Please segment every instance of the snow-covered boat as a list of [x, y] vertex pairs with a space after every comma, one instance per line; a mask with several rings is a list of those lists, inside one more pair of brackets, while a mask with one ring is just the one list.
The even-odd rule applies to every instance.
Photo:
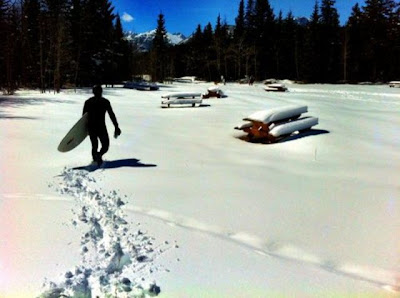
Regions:
[[151, 91], [158, 90], [159, 88], [159, 86], [153, 83], [149, 83], [149, 82], [142, 80], [144, 81], [131, 81], [127, 82], [124, 84], [124, 88], [140, 90], [141, 91]]
[[389, 82], [389, 87], [395, 87], [400, 88], [400, 81], [393, 81]]
[[252, 140], [265, 140], [268, 142], [276, 142], [296, 132], [300, 133], [309, 130], [314, 126], [318, 124], [318, 118], [314, 117], [301, 117], [302, 114], [307, 112], [308, 110], [307, 106], [286, 106], [288, 107], [277, 108], [255, 112], [247, 117], [243, 118], [243, 120], [248, 122], [235, 127], [235, 129], [244, 131], [248, 134], [248, 138]]
[[276, 92], [285, 92], [289, 89], [283, 84], [277, 83], [273, 84], [271, 84], [267, 85], [264, 89], [265, 91]]
[[173, 80], [174, 82], [183, 83], [201, 83], [206, 81], [199, 80], [196, 76], [182, 76], [184, 77], [174, 78]]

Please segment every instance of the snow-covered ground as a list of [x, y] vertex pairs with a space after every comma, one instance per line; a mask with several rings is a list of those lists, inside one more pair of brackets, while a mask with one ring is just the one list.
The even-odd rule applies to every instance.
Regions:
[[[91, 287], [93, 295], [105, 296], [105, 292], [121, 297], [161, 292], [159, 297], [365, 297], [397, 297], [400, 292], [400, 154], [400, 89], [383, 86], [321, 85], [288, 85], [290, 93], [266, 93], [260, 84], [252, 86], [233, 84], [221, 86], [227, 98], [204, 100], [201, 107], [179, 106], [161, 109], [161, 94], [177, 91], [205, 92], [210, 84], [170, 84], [152, 92], [123, 89], [105, 89], [104, 96], [110, 100], [123, 132], [119, 139], [113, 139], [103, 168], [95, 170], [91, 166], [90, 143], [88, 139], [73, 151], [61, 154], [56, 149], [63, 136], [78, 119], [91, 90], [65, 91], [60, 94], [20, 91], [14, 96], [0, 98], [0, 297], [36, 297], [44, 293], [83, 293]], [[308, 105], [309, 115], [319, 117], [319, 125], [307, 135], [295, 136], [275, 145], [248, 143], [240, 138], [244, 133], [233, 129], [246, 116], [256, 111], [290, 104]], [[107, 119], [110, 136], [113, 131], [112, 123]]]

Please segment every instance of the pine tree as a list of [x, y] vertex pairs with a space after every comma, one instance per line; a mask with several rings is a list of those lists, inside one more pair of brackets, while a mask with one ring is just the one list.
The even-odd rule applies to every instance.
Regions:
[[277, 72], [275, 70], [274, 56], [272, 51], [274, 47], [275, 39], [275, 17], [272, 9], [268, 0], [256, 0], [255, 7], [255, 26], [256, 40], [255, 47], [255, 71], [256, 77], [263, 78], [270, 76]]
[[22, 5], [21, 24], [21, 55], [22, 72], [21, 75], [21, 84], [24, 86], [33, 87], [35, 88], [40, 86], [39, 58], [39, 27], [40, 5], [39, 0], [25, 0]]
[[279, 38], [282, 44], [281, 48], [282, 56], [281, 71], [281, 75], [286, 78], [293, 79], [298, 79], [298, 63], [297, 56], [299, 51], [297, 43], [297, 26], [294, 19], [293, 15], [291, 11], [289, 11], [288, 15], [283, 21], [281, 34]]
[[8, 2], [5, 0], [0, 0], [0, 89], [1, 89], [5, 86], [6, 78], [6, 54], [5, 56], [7, 43], [6, 42], [8, 27], [7, 19], [8, 9]]
[[229, 37], [226, 21], [222, 22], [219, 14], [217, 21], [214, 32], [214, 39], [216, 59], [216, 63], [217, 71], [213, 80], [215, 81], [219, 81], [223, 75], [224, 77], [228, 76], [228, 67], [227, 63], [228, 57], [228, 49], [230, 45], [230, 35]]
[[392, 58], [398, 60], [389, 53], [393, 53], [391, 48], [396, 42], [394, 44], [390, 44], [393, 40], [392, 35], [390, 31], [396, 31], [391, 23], [391, 17], [397, 5], [393, 0], [366, 0], [365, 3], [363, 17], [363, 25], [367, 34], [365, 37], [368, 41], [365, 48], [365, 55], [370, 67], [367, 71], [369, 75], [370, 80], [374, 81], [387, 79], [387, 70], [392, 62]]
[[239, 4], [238, 15], [235, 20], [234, 38], [233, 45], [231, 51], [233, 52], [235, 64], [235, 77], [242, 77], [242, 59], [245, 49], [245, 19], [244, 0], [241, 0]]
[[188, 49], [186, 53], [184, 53], [185, 61], [184, 74], [190, 74], [195, 76], [202, 77], [203, 75], [203, 64], [204, 56], [202, 52], [203, 50], [203, 34], [202, 29], [200, 23], [196, 28], [196, 29], [188, 43], [187, 42]]
[[212, 46], [213, 40], [213, 32], [211, 23], [210, 22], [204, 27], [203, 34], [203, 50], [204, 48], [203, 55], [204, 66], [203, 69], [203, 75], [202, 77], [206, 78], [210, 81], [212, 81], [214, 76], [214, 74], [212, 70], [214, 58], [215, 57], [214, 52], [214, 50]]
[[244, 4], [244, 0], [240, 0], [238, 11], [238, 15], [235, 19], [235, 23], [234, 36], [235, 41], [241, 40], [242, 39], [245, 32], [245, 17]]
[[84, 14], [84, 5], [83, 0], [72, 0], [70, 12], [68, 17], [68, 21], [70, 25], [70, 53], [71, 59], [69, 67], [70, 77], [70, 81], [75, 87], [82, 85], [82, 54], [84, 50], [84, 44], [83, 40], [84, 32], [84, 26], [83, 22]]
[[275, 42], [274, 45], [274, 51], [275, 61], [276, 67], [275, 65], [276, 73], [277, 77], [280, 78], [285, 76], [283, 66], [285, 62], [284, 53], [284, 43], [281, 37], [282, 36], [284, 31], [284, 26], [282, 10], [281, 12], [280, 10], [278, 16], [276, 20], [275, 33], [277, 37]]
[[[224, 78], [224, 82], [229, 76], [230, 78], [230, 73], [233, 73], [234, 65], [234, 57], [231, 52], [230, 50], [233, 43], [233, 32], [229, 30], [229, 27], [226, 21], [227, 20], [224, 20], [222, 26], [221, 34], [222, 38], [222, 50], [223, 68], [222, 70]], [[222, 80], [222, 75], [221, 78]]]
[[101, 23], [102, 31], [105, 36], [104, 41], [103, 39], [104, 47], [99, 51], [99, 55], [103, 62], [103, 82], [110, 84], [114, 84], [114, 77], [116, 74], [116, 68], [114, 58], [115, 60], [114, 43], [115, 39], [114, 38], [115, 30], [114, 23], [116, 15], [114, 13], [114, 8], [112, 5], [111, 1], [103, 0], [101, 3]]
[[340, 77], [340, 60], [341, 50], [339, 16], [337, 10], [334, 6], [336, 1], [332, 0], [323, 0], [321, 7], [321, 33], [320, 37], [321, 47], [321, 78], [322, 82], [337, 82]]
[[161, 12], [158, 17], [156, 31], [152, 46], [153, 76], [153, 81], [160, 81], [164, 80], [165, 76], [165, 66], [167, 45], [166, 34], [165, 21], [164, 16]]
[[304, 75], [304, 79], [309, 82], [317, 82], [321, 77], [321, 48], [320, 43], [321, 29], [320, 20], [319, 5], [316, 0], [312, 14], [310, 18], [311, 19], [307, 29], [306, 38], [306, 42], [304, 52], [305, 58]]
[[255, 22], [255, 14], [256, 16], [255, 8], [255, 4], [254, 0], [248, 0], [247, 2], [245, 14], [245, 22], [246, 34], [249, 40], [253, 40], [255, 36], [255, 31], [256, 27]]
[[82, 48], [81, 73], [83, 84], [88, 85], [92, 85], [96, 83], [109, 82], [112, 80], [112, 67], [114, 23], [115, 16], [114, 13], [114, 8], [109, 0], [87, 0], [84, 6], [82, 21], [83, 28], [82, 37]]
[[42, 11], [40, 15], [40, 32], [39, 36], [40, 42], [40, 56], [41, 82], [42, 90], [44, 90], [45, 86], [52, 87], [55, 92], [59, 92], [63, 84], [66, 80], [64, 69], [69, 61], [68, 50], [65, 46], [68, 42], [68, 36], [69, 28], [66, 19], [68, 12], [67, 0], [44, 0], [42, 7]]
[[388, 19], [388, 40], [387, 38], [388, 46], [388, 55], [386, 60], [385, 67], [387, 70], [384, 77], [385, 80], [393, 80], [400, 77], [400, 2], [390, 1], [390, 7]]
[[114, 41], [114, 47], [113, 52], [115, 57], [114, 62], [115, 64], [114, 81], [119, 82], [124, 80], [128, 80], [131, 74], [131, 56], [130, 52], [131, 50], [128, 41], [125, 39], [120, 18], [117, 14], [115, 26]]
[[347, 44], [346, 45], [346, 54], [344, 58], [346, 62], [346, 66], [344, 70], [346, 79], [351, 82], [355, 82], [359, 80], [366, 80], [363, 77], [364, 72], [363, 69], [363, 49], [365, 46], [365, 34], [362, 29], [362, 13], [358, 3], [352, 7], [352, 12], [346, 25], [345, 31]]
[[6, 13], [5, 28], [6, 38], [4, 46], [4, 51], [5, 77], [5, 86], [7, 94], [13, 94], [17, 88], [18, 84], [18, 79], [21, 70], [19, 62], [20, 44], [20, 21], [19, 23], [20, 18], [18, 10], [15, 3], [8, 7], [8, 12]]
[[[222, 72], [221, 71], [221, 65], [223, 46], [224, 38], [220, 15], [218, 15], [216, 24], [214, 32], [214, 42], [216, 55], [216, 59], [217, 73], [220, 77]], [[214, 80], [216, 79], [215, 77]]]
[[244, 39], [245, 45], [244, 53], [245, 59], [245, 74], [248, 78], [252, 74], [254, 74], [254, 68], [252, 65], [254, 60], [255, 52], [255, 41], [256, 37], [255, 28], [256, 27], [255, 22], [255, 5], [254, 0], [248, 0], [246, 5], [245, 16], [245, 41]]

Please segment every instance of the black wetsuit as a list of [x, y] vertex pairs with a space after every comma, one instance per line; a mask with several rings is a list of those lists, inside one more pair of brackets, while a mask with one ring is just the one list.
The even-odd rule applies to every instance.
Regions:
[[[83, 110], [83, 114], [88, 113], [88, 129], [90, 138], [92, 145], [92, 154], [93, 160], [96, 160], [108, 151], [109, 145], [109, 138], [106, 126], [105, 119], [105, 115], [107, 111], [115, 127], [118, 127], [118, 123], [115, 115], [112, 109], [110, 102], [106, 99], [102, 97], [92, 97], [85, 101]], [[97, 152], [98, 144], [98, 138], [100, 141], [102, 146], [100, 152]]]

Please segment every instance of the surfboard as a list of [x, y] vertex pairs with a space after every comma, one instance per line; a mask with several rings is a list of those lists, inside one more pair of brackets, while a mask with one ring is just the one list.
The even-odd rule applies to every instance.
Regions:
[[311, 129], [311, 127], [317, 125], [318, 123], [318, 118], [314, 117], [306, 117], [308, 118], [304, 118], [279, 125], [276, 126], [272, 128], [269, 132], [269, 134], [275, 137], [279, 137], [281, 136], [288, 135], [296, 131], [301, 131]]
[[259, 111], [254, 113], [243, 119], [243, 120], [248, 121], [252, 121], [261, 122], [265, 124], [276, 122], [282, 120], [298, 118], [302, 113], [306, 113], [308, 109], [307, 106], [286, 106], [288, 107], [274, 108], [272, 109]]
[[88, 113], [85, 113], [75, 124], [61, 141], [58, 147], [58, 151], [63, 152], [67, 152], [75, 148], [76, 147], [87, 137], [88, 133], [87, 125], [88, 121]]

